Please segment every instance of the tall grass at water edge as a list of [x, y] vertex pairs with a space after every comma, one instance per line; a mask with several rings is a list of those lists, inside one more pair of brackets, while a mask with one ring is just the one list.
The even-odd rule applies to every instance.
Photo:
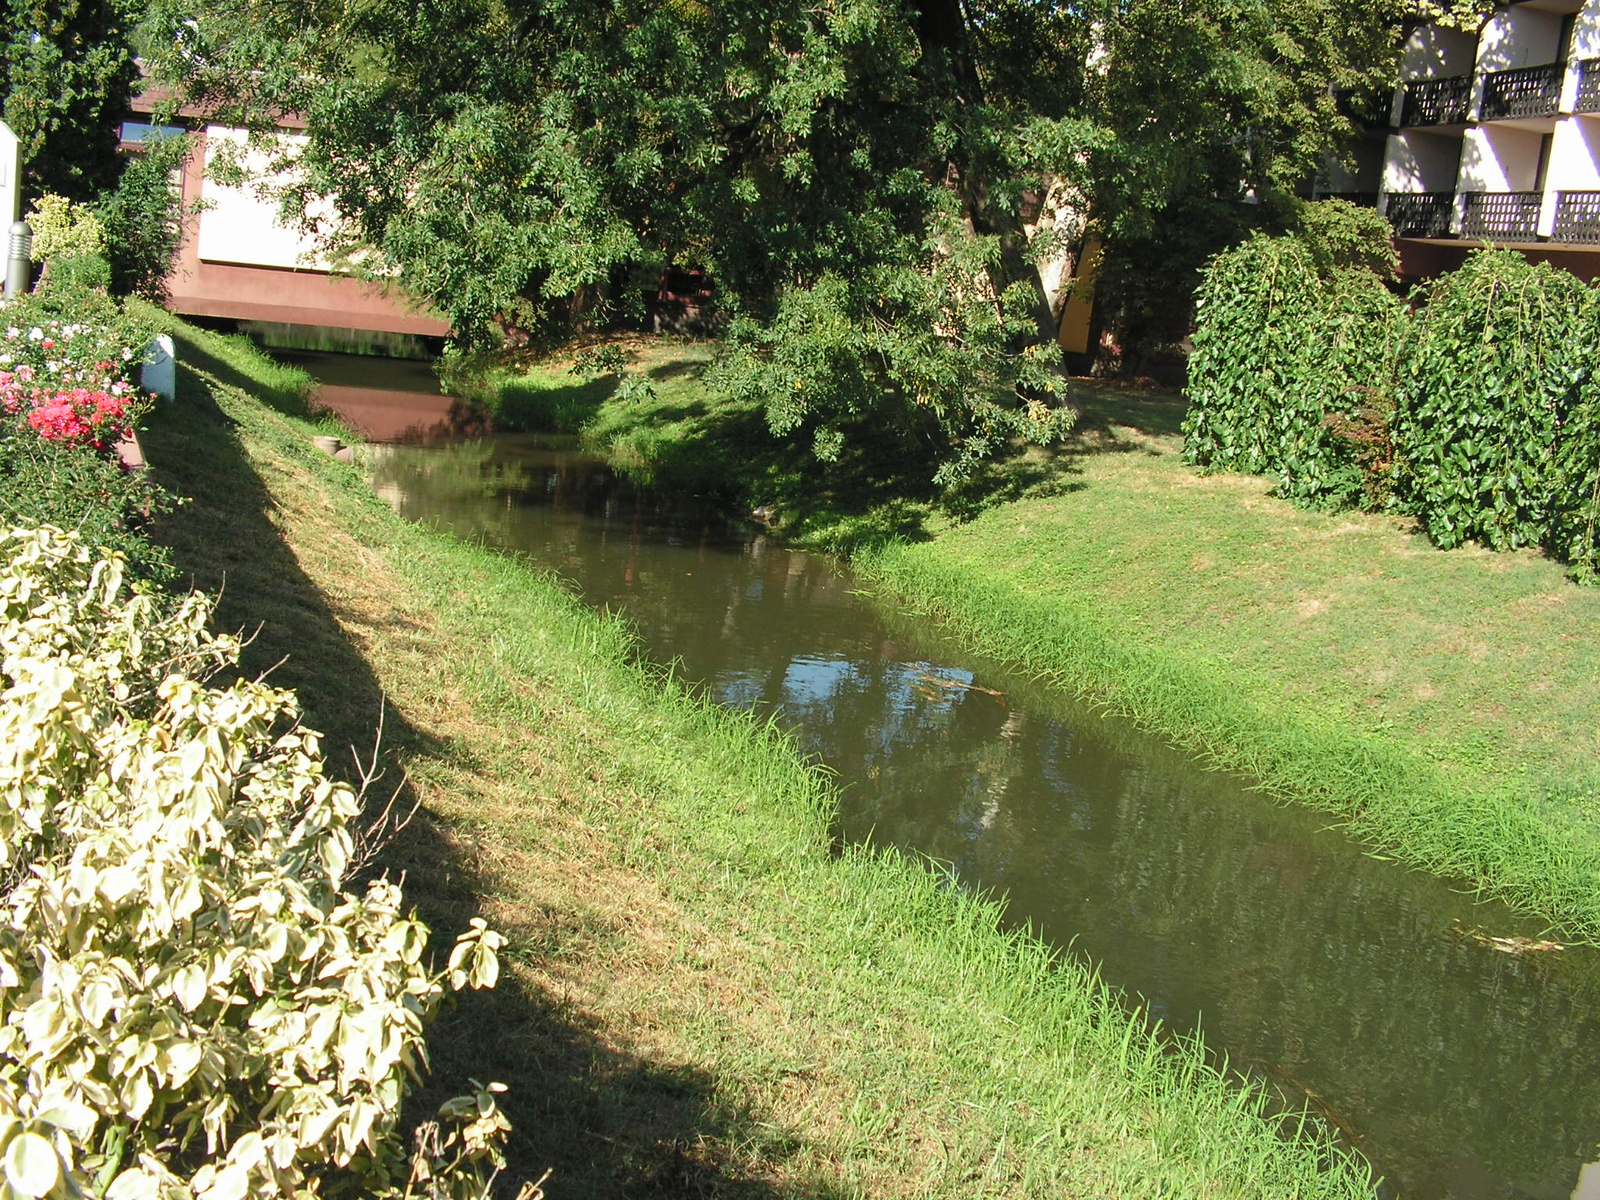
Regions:
[[[1272, 1095], [1209, 1063], [1198, 1041], [1166, 1038], [1084, 965], [1003, 924], [1003, 903], [955, 885], [945, 871], [890, 849], [831, 848], [832, 785], [772, 727], [724, 710], [640, 658], [629, 627], [585, 608], [556, 582], [509, 558], [406, 523], [374, 497], [360, 474], [309, 449], [310, 424], [288, 404], [262, 403], [268, 368], [247, 346], [180, 328], [189, 350], [182, 401], [157, 417], [151, 459], [172, 485], [203, 498], [174, 517], [185, 564], [206, 579], [227, 565], [230, 612], [269, 620], [254, 651], [269, 659], [285, 646], [309, 713], [346, 713], [352, 739], [362, 733], [340, 696], [367, 674], [417, 737], [393, 750], [446, 835], [414, 850], [409, 876], [430, 908], [457, 915], [489, 907], [512, 931], [507, 956], [517, 997], [446, 1030], [434, 1053], [441, 1073], [515, 1062], [531, 1019], [572, 1005], [546, 993], [552, 971], [591, 1001], [581, 1019], [595, 1046], [631, 1046], [702, 1079], [722, 1125], [703, 1117], [679, 1139], [697, 1154], [718, 1154], [752, 1187], [730, 1195], [855, 1195], [1352, 1196], [1372, 1193], [1367, 1166], [1299, 1114], [1280, 1115]], [[660, 1102], [653, 1091], [629, 1102], [635, 1074], [579, 1070], [580, 1085], [608, 1099], [538, 1106], [565, 1072], [532, 1053], [509, 1083], [508, 1109], [519, 1122], [517, 1171], [555, 1162], [575, 1194], [609, 1194], [593, 1166]], [[629, 916], [616, 932], [555, 950], [521, 929], [538, 926], [557, 880], [575, 912], [622, 906]], [[245, 526], [284, 546], [237, 553]], [[454, 847], [481, 871], [429, 861]], [[593, 1113], [624, 1113], [596, 1139]], [[313, 616], [327, 626], [315, 650], [306, 641]]]
[[[663, 800], [662, 812], [640, 814], [629, 842], [643, 861], [663, 874], [680, 870], [682, 860], [653, 846], [668, 830], [741, 901], [773, 915], [772, 929], [793, 938], [808, 987], [785, 1002], [835, 1006], [828, 1024], [870, 1044], [852, 1050], [863, 1070], [855, 1153], [883, 1154], [873, 1138], [918, 1115], [970, 1125], [981, 1110], [1000, 1122], [988, 1174], [998, 1194], [1076, 1194], [1075, 1182], [1097, 1181], [1084, 1195], [1368, 1195], [1371, 1175], [1359, 1158], [1333, 1145], [1322, 1127], [1260, 1087], [1210, 1063], [1200, 1040], [1169, 1038], [1085, 965], [1004, 924], [1004, 903], [956, 884], [945, 870], [892, 849], [855, 846], [828, 852], [837, 797], [826, 779], [775, 726], [721, 708], [662, 669], [640, 661], [631, 628], [618, 618], [589, 612], [551, 582], [492, 552], [456, 543], [406, 555], [417, 583], [444, 590], [468, 574], [474, 579], [473, 611], [497, 614], [488, 643], [458, 668], [460, 678], [498, 720], [532, 720], [520, 679], [544, 675], [558, 659], [575, 672], [585, 708], [604, 726], [631, 730], [642, 754], [632, 779]], [[922, 1027], [917, 1049], [892, 1042], [910, 1012]], [[1108, 1135], [1131, 1143], [1121, 1147], [1091, 1144]]]
[[891, 543], [863, 548], [853, 562], [859, 572], [914, 608], [939, 619], [952, 637], [1037, 678], [1131, 718], [1224, 769], [1246, 774], [1275, 796], [1310, 804], [1337, 815], [1356, 836], [1390, 849], [1397, 858], [1500, 898], [1551, 923], [1573, 939], [1600, 940], [1600, 838], [1579, 819], [1508, 794], [1464, 789], [1427, 758], [1390, 738], [1280, 703], [1266, 704], [1271, 685], [1256, 687], [1171, 651], [1130, 644], [1094, 612], [1067, 599], [1026, 595], [1015, 583], [945, 556], [927, 545]]

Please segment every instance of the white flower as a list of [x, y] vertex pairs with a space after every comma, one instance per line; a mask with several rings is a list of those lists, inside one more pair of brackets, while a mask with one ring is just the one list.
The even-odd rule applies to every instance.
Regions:
[[28, 333], [28, 339], [35, 341], [43, 340], [44, 335], [43, 330], [36, 326], [30, 329]]

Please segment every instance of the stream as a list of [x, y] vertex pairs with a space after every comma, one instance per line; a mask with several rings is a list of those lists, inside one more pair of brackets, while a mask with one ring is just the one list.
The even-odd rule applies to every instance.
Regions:
[[1421, 1200], [1532, 1197], [1600, 1199], [1600, 955], [1585, 949], [1523, 955], [1501, 954], [1471, 934], [1539, 936], [1540, 926], [1368, 852], [1312, 811], [1273, 803], [1236, 776], [1209, 770], [1156, 738], [957, 648], [934, 625], [872, 598], [834, 561], [788, 550], [767, 536], [695, 514], [616, 477], [595, 457], [530, 436], [459, 437], [459, 413], [420, 365], [279, 351], [328, 383], [322, 399], [374, 435], [373, 484], [403, 516], [514, 552], [570, 581], [588, 603], [627, 614], [653, 658], [671, 662], [723, 704], [777, 718], [838, 777], [841, 838], [894, 844], [951, 864], [962, 881], [1006, 893], [1008, 917], [1097, 964], [1102, 976], [1176, 1031], [1200, 1028], [1211, 1050], [1319, 1109], [1386, 1177], [1384, 1194]]

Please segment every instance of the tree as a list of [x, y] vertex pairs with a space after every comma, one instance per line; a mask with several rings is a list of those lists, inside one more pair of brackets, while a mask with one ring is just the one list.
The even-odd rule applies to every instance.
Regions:
[[117, 154], [119, 127], [139, 74], [130, 39], [144, 6], [132, 0], [7, 0], [3, 33], [6, 80], [4, 119], [19, 139], [26, 191], [34, 197], [53, 192], [77, 201], [87, 201], [115, 182], [121, 169]]
[[180, 191], [171, 185], [172, 171], [180, 169], [193, 147], [192, 137], [169, 136], [150, 139], [139, 153], [129, 157], [115, 188], [105, 193], [98, 207], [106, 237], [112, 289], [116, 295], [137, 294], [159, 304], [166, 300], [166, 283], [180, 252], [186, 211]]
[[575, 306], [625, 306], [628, 280], [673, 263], [707, 269], [732, 320], [717, 378], [726, 389], [763, 397], [775, 431], [808, 430], [824, 459], [864, 427], [932, 443], [948, 480], [1012, 437], [1048, 440], [1066, 428], [1052, 308], [1037, 266], [1083, 236], [1084, 224], [1029, 220], [1041, 197], [1066, 196], [1116, 244], [1182, 247], [1161, 291], [1188, 292], [1193, 266], [1253, 220], [1240, 199], [1284, 190], [1310, 174], [1349, 128], [1333, 105], [1332, 89], [1391, 78], [1399, 10], [1365, 0], [807, 0], [712, 3], [707, 0], [332, 0], [313, 9], [289, 0], [156, 0], [155, 65], [185, 98], [261, 130], [286, 109], [308, 122], [297, 200], [327, 195], [338, 217], [322, 234], [447, 312], [465, 340], [508, 327], [538, 332], [568, 321]]

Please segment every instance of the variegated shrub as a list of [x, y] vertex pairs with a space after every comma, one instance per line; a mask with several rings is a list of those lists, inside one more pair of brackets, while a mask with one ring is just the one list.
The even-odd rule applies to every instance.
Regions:
[[72, 536], [45, 527], [0, 533], [0, 1056], [0, 1199], [99, 1195], [111, 1200], [233, 1200], [280, 1195], [478, 1197], [486, 1193], [506, 1127], [488, 1087], [448, 1105], [408, 1151], [397, 1130], [402, 1099], [424, 1060], [423, 1025], [447, 989], [494, 985], [499, 938], [479, 921], [460, 937], [441, 971], [427, 966], [428, 929], [404, 910], [400, 888], [383, 878], [347, 891], [358, 795], [324, 775], [316, 734], [298, 726], [294, 694], [252, 680], [211, 687], [214, 670], [237, 659], [238, 640], [205, 632], [211, 602], [198, 593], [173, 603], [126, 590], [120, 557], [92, 554]]

